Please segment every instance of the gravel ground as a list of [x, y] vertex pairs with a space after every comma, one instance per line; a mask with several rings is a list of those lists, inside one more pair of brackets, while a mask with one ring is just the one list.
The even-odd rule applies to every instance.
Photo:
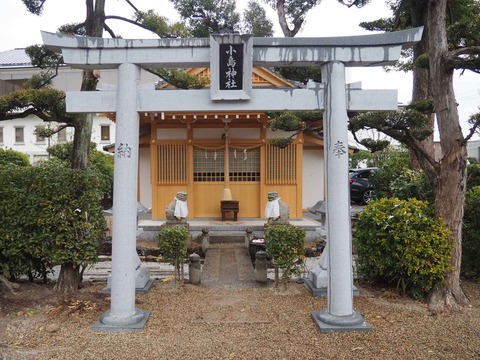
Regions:
[[326, 299], [312, 297], [302, 284], [290, 283], [286, 291], [269, 286], [264, 288], [240, 287], [219, 288], [215, 289], [187, 284], [180, 287], [168, 282], [158, 282], [148, 294], [137, 296], [137, 307], [152, 312], [144, 331], [127, 333], [95, 333], [90, 328], [108, 306], [108, 296], [100, 293], [105, 283], [89, 283], [79, 292], [74, 302], [63, 303], [71, 306], [57, 307], [64, 301], [53, 293], [50, 286], [23, 284], [19, 294], [0, 293], [0, 359], [259, 359], [480, 359], [480, 283], [464, 282], [464, 287], [471, 301], [471, 306], [434, 316], [428, 312], [426, 304], [399, 296], [393, 292], [357, 284], [361, 294], [354, 299], [355, 308], [374, 327], [371, 333], [343, 333], [321, 334], [309, 314], [326, 307]]

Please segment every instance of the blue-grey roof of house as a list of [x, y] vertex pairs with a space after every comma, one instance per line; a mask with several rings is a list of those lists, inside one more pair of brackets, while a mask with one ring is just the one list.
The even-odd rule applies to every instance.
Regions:
[[28, 67], [32, 67], [31, 59], [29, 57], [26, 53], [24, 48], [20, 48], [22, 49], [17, 49], [0, 52], [0, 68], [9, 68]]

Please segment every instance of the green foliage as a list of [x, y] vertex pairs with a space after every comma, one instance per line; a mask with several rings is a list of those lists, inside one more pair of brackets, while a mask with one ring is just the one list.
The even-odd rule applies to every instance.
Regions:
[[[279, 129], [286, 131], [303, 130], [305, 125], [308, 123], [315, 122], [319, 121], [323, 119], [323, 113], [320, 111], [267, 111], [266, 113], [272, 120], [279, 119], [278, 121], [270, 123], [270, 127], [274, 130]], [[272, 128], [272, 125], [278, 125], [274, 128]], [[293, 121], [292, 125], [289, 121]], [[286, 124], [282, 124], [283, 121]]]
[[0, 227], [0, 272], [7, 272], [13, 276], [35, 272], [40, 273], [53, 266], [69, 263], [76, 265], [92, 263], [97, 260], [97, 253], [106, 225], [100, 202], [101, 194], [99, 190], [100, 180], [95, 172], [74, 170], [55, 162], [46, 162], [41, 165], [33, 167], [0, 167], [0, 212], [2, 216]]
[[285, 148], [290, 145], [293, 141], [294, 140], [290, 137], [291, 138], [274, 138], [269, 140], [270, 144], [279, 148]]
[[30, 164], [28, 155], [11, 149], [6, 149], [0, 148], [0, 166], [10, 165], [25, 166], [29, 166]]
[[31, 109], [44, 120], [53, 121], [60, 121], [69, 122], [67, 121], [73, 119], [77, 116], [66, 113], [65, 102], [65, 92], [48, 88], [43, 88], [41, 89], [28, 89], [16, 91], [2, 96], [0, 96], [0, 120], [9, 119], [12, 112], [23, 112], [27, 109]]
[[177, 260], [185, 258], [187, 255], [187, 249], [186, 244], [189, 234], [188, 230], [182, 226], [166, 226], [161, 229], [158, 235], [158, 243], [162, 257], [168, 260]]
[[321, 71], [321, 67], [308, 66], [310, 67], [283, 67], [275, 68], [276, 72], [286, 79], [299, 82], [305, 84], [310, 80], [320, 83], [322, 82]]
[[59, 64], [63, 64], [63, 59], [62, 55], [53, 51], [44, 45], [33, 45], [26, 48], [25, 51], [32, 61], [32, 65], [41, 69], [45, 69], [56, 68]]
[[[391, 136], [400, 141], [401, 141], [407, 132], [418, 141], [422, 141], [432, 134], [432, 130], [428, 130], [428, 117], [423, 113], [412, 108], [407, 108], [400, 111], [392, 112], [367, 112], [359, 114], [349, 121], [349, 130], [354, 133], [360, 130], [368, 130], [373, 129], [381, 131], [390, 136]], [[422, 131], [418, 131], [417, 129], [422, 129]]]
[[268, 125], [272, 131], [280, 130], [287, 131], [299, 131], [303, 130], [306, 126], [305, 122], [303, 122], [301, 118], [294, 112], [290, 111], [286, 111], [268, 121]]
[[187, 241], [189, 236], [189, 232], [185, 227], [176, 225], [178, 226], [166, 226], [162, 228], [158, 235], [158, 244], [160, 249], [160, 253], [163, 258], [172, 261], [174, 266], [175, 282], [176, 284], [183, 283], [183, 265], [184, 259], [187, 255]]
[[393, 198], [373, 201], [368, 204], [360, 215], [357, 223], [354, 242], [357, 256], [357, 272], [364, 280], [384, 284], [393, 284], [417, 298], [423, 298], [431, 291], [439, 286], [447, 273], [451, 268], [450, 263], [453, 247], [450, 231], [445, 227], [443, 221], [434, 218], [434, 211], [426, 203], [415, 199], [405, 200]]
[[23, 84], [24, 89], [39, 89], [45, 87], [52, 87], [52, 79], [57, 76], [59, 66], [63, 64], [63, 56], [54, 52], [44, 45], [33, 45], [28, 47], [27, 47], [25, 51], [30, 58], [33, 66], [43, 70], [36, 74], [35, 74]]
[[[472, 128], [475, 128], [476, 133], [479, 134], [480, 134], [480, 112], [477, 112], [477, 113], [470, 116], [468, 120], [468, 122], [471, 126], [472, 124]], [[480, 108], [477, 109], [480, 110]]]
[[428, 115], [434, 112], [434, 108], [432, 99], [425, 99], [427, 100], [415, 101], [417, 102], [412, 102], [406, 107], [407, 109], [416, 111], [422, 113], [420, 114]]
[[379, 198], [386, 197], [390, 197], [390, 183], [396, 179], [404, 170], [409, 168], [409, 153], [402, 148], [397, 148], [389, 147], [383, 151], [375, 153], [373, 161], [374, 165], [380, 169], [370, 176], [369, 180], [375, 188], [376, 193]]
[[395, 177], [390, 183], [390, 197], [396, 197], [405, 200], [412, 198], [427, 201], [433, 204], [433, 191], [430, 183], [423, 172], [409, 169], [405, 169]]
[[190, 37], [190, 34], [183, 24], [176, 22], [172, 23], [165, 17], [161, 16], [153, 10], [143, 11], [137, 10], [135, 16], [137, 22], [143, 25], [143, 27], [149, 30], [163, 38], [181, 38]]
[[243, 32], [247, 34], [251, 34], [256, 37], [273, 37], [273, 23], [268, 17], [264, 8], [255, 1], [248, 1], [247, 7], [244, 11], [243, 16]]
[[85, 23], [81, 23], [71, 22], [73, 23], [68, 23], [63, 25], [59, 27], [57, 32], [61, 33], [62, 34], [72, 35], [83, 36], [81, 37], [87, 36], [86, 33]]
[[354, 169], [359, 168], [361, 164], [366, 164], [367, 167], [371, 167], [373, 166], [372, 159], [372, 153], [368, 151], [360, 150], [348, 155], [349, 156], [349, 167], [350, 169]]
[[476, 0], [464, 0], [460, 1], [454, 1], [449, 3], [450, 16], [447, 20], [449, 24], [447, 28], [447, 37], [451, 48], [472, 47], [480, 45], [480, 39], [478, 35], [480, 32], [480, 3]]
[[[66, 161], [69, 162], [71, 158], [73, 149], [73, 143], [71, 142], [68, 142], [64, 143], [56, 144], [47, 148], [47, 151], [49, 155], [62, 161]], [[90, 152], [95, 148], [95, 144], [91, 142], [90, 145]]]
[[266, 243], [266, 251], [268, 255], [272, 257], [274, 262], [283, 272], [282, 280], [286, 282], [290, 277], [292, 269], [296, 260], [302, 260], [304, 257], [304, 251], [305, 231], [303, 228], [291, 225], [269, 225], [266, 229], [265, 233]]
[[[89, 162], [89, 170], [97, 174], [99, 180], [98, 189], [103, 195], [102, 202], [103, 208], [108, 208], [112, 206], [113, 190], [114, 164], [114, 157], [108, 154], [96, 150], [96, 145], [92, 142], [90, 143]], [[73, 150], [73, 143], [69, 142], [54, 145], [49, 147], [47, 151], [53, 159], [57, 159], [63, 162], [67, 166], [69, 165]]]
[[200, 89], [205, 87], [208, 83], [209, 79], [189, 74], [182, 70], [176, 69], [149, 69], [148, 71], [160, 77], [170, 84], [178, 88], [183, 89]]
[[41, 15], [43, 10], [43, 5], [45, 1], [46, 0], [22, 0], [22, 1], [30, 12], [36, 15]]
[[474, 162], [470, 161], [469, 165], [467, 167], [467, 189], [470, 189], [476, 186], [480, 186], [480, 165], [478, 162]]
[[377, 140], [369, 138], [365, 138], [359, 142], [373, 153], [384, 150], [385, 149], [389, 146], [390, 146], [390, 141], [388, 140]]
[[389, 198], [396, 197], [405, 200], [412, 198], [432, 202], [433, 198], [433, 191], [430, 183], [422, 171], [415, 171], [410, 169], [409, 162], [409, 156], [408, 152], [401, 148], [399, 149], [390, 148], [375, 154], [378, 170], [371, 174], [369, 180], [370, 184], [374, 187], [377, 198]]
[[463, 228], [462, 253], [461, 268], [461, 274], [475, 277], [480, 280], [480, 215], [479, 211], [480, 207], [480, 186], [476, 186], [468, 190], [466, 194], [464, 211]]
[[191, 33], [193, 37], [208, 37], [213, 33], [217, 33], [223, 29], [237, 29], [240, 19], [240, 15], [236, 11], [236, 2], [232, 0], [217, 1], [213, 0], [171, 0], [175, 8], [180, 15], [187, 28]]
[[270, 140], [270, 144], [278, 147], [283, 148], [291, 144], [295, 135], [302, 131], [308, 130], [313, 131], [321, 129], [318, 125], [318, 121], [322, 119], [323, 117], [322, 113], [317, 111], [286, 111], [282, 112], [267, 112], [267, 115], [272, 118], [267, 122], [272, 131], [281, 130], [287, 132], [293, 132], [290, 137], [275, 138]]
[[414, 64], [417, 68], [424, 69], [429, 69], [429, 55], [427, 54], [422, 54], [418, 56], [415, 61]]
[[[480, 32], [480, 8], [478, 0], [458, 0], [448, 2], [448, 6], [446, 19], [447, 27], [447, 37], [450, 50], [454, 49], [479, 46], [480, 42], [478, 35]], [[427, 1], [408, 1], [397, 0], [388, 2], [393, 15], [389, 18], [383, 18], [369, 22], [363, 22], [359, 25], [367, 30], [376, 31], [394, 31], [406, 29], [416, 26], [426, 25]], [[413, 56], [413, 52], [401, 52], [404, 59], [400, 61], [400, 65], [394, 66], [402, 70], [407, 69], [412, 69], [411, 63]], [[428, 68], [428, 55], [424, 54], [414, 54], [418, 57], [415, 60], [415, 67], [422, 68]], [[476, 52], [475, 50], [470, 53], [472, 58]]]

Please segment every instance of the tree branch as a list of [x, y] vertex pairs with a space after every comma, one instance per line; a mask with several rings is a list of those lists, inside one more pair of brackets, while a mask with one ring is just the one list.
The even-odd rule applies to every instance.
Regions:
[[22, 112], [14, 113], [9, 113], [4, 115], [0, 115], [0, 121], [11, 120], [21, 118], [25, 118], [31, 115], [34, 115], [40, 118], [46, 122], [56, 122], [68, 124], [69, 126], [73, 126], [73, 122], [70, 122], [71, 119], [52, 116], [34, 108], [30, 108]]
[[104, 28], [104, 30], [108, 32], [112, 38], [117, 38], [116, 34], [113, 31], [105, 22], [103, 26]]
[[472, 126], [470, 129], [469, 133], [465, 138], [463, 142], [463, 144], [465, 144], [469, 141], [479, 128], [480, 126], [480, 114], [476, 114], [478, 115], [476, 117], [475, 115], [470, 118], [472, 125]]
[[134, 10], [135, 12], [139, 12], [139, 11], [131, 1], [127, 0], [125, 0]]
[[124, 21], [142, 28], [149, 31], [153, 31], [140, 23], [136, 22], [136, 21], [119, 16], [113, 15], [107, 15], [109, 16], [105, 16], [105, 20], [112, 19], [114, 19]]
[[471, 47], [461, 48], [450, 51], [444, 56], [444, 63], [447, 69], [459, 69], [470, 70], [474, 72], [478, 73], [480, 69], [480, 46], [473, 46]]

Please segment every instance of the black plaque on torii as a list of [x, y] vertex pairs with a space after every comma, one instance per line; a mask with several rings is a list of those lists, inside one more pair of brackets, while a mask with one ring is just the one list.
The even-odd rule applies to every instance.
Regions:
[[243, 58], [244, 60], [243, 44], [221, 44], [219, 47], [220, 52], [219, 57], [219, 86], [220, 90], [243, 90]]
[[252, 69], [253, 37], [250, 35], [228, 34], [220, 34], [210, 36], [210, 52], [211, 100], [250, 100], [252, 92]]

